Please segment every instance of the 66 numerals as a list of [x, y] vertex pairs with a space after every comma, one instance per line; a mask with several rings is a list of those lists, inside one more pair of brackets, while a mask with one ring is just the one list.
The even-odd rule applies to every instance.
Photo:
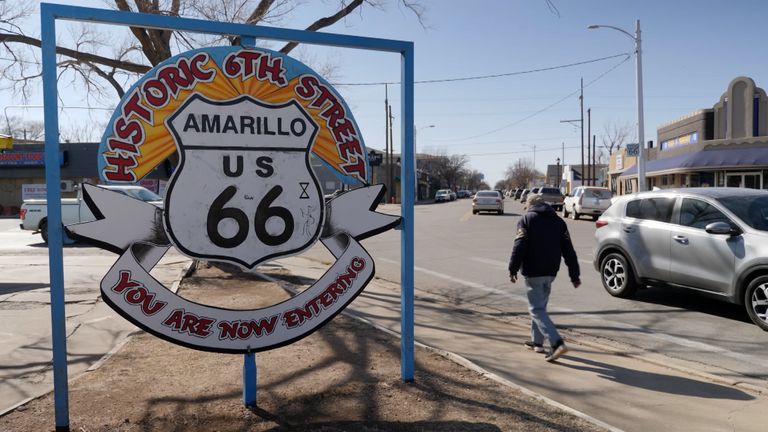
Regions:
[[[229, 186], [214, 200], [208, 212], [206, 224], [208, 236], [216, 246], [229, 249], [237, 247], [245, 241], [249, 233], [249, 219], [245, 212], [239, 208], [225, 206], [237, 192], [237, 186]], [[271, 205], [283, 190], [282, 186], [276, 185], [269, 190], [259, 203], [255, 215], [253, 228], [258, 239], [267, 246], [277, 246], [286, 242], [291, 238], [294, 228], [294, 219], [290, 211], [284, 207]], [[233, 219], [238, 227], [237, 232], [232, 237], [224, 237], [219, 231], [219, 223], [225, 219]], [[275, 235], [268, 232], [266, 228], [267, 221], [272, 217], [276, 217], [283, 221], [283, 231]]]

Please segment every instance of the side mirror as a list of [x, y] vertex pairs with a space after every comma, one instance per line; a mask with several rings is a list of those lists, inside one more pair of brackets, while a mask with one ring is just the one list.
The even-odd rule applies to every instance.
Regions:
[[705, 227], [705, 231], [710, 234], [721, 235], [727, 235], [734, 236], [739, 235], [743, 232], [739, 229], [725, 222], [714, 222], [709, 224]]

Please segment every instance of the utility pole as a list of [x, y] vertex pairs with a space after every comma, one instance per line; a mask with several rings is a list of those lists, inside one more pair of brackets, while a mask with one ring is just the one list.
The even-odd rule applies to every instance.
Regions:
[[584, 132], [583, 123], [584, 119], [583, 96], [583, 78], [581, 78], [580, 93], [580, 101], [581, 119], [580, 117], [581, 128], [580, 132], [581, 138], [581, 185], [585, 185], [584, 181], [585, 177], [585, 172], [584, 167], [585, 169], [584, 158]]
[[[587, 171], [591, 173], [591, 161], [594, 159], [590, 155], [590, 147], [591, 125], [591, 108], [588, 108], [587, 113], [588, 122], [587, 135]], [[593, 185], [592, 181], [592, 177], [590, 174], [587, 179], [587, 185]]]
[[[389, 128], [390, 156], [390, 164], [389, 168], [390, 172], [391, 185], [390, 202], [395, 203], [396, 197], [394, 167], [394, 157], [393, 144], [392, 129], [393, 119], [391, 105], [388, 106]], [[401, 158], [403, 156], [401, 150]], [[402, 184], [402, 178], [401, 181]]]
[[596, 135], [592, 135], [592, 148], [593, 162], [592, 166], [593, 168], [592, 170], [593, 186], [597, 185], [596, 182], [596, 165], [597, 161], [596, 156]]
[[388, 87], [385, 83], [385, 158], [384, 156], [385, 164], [385, 184], [391, 197], [391, 186], [390, 171], [389, 167], [391, 166], [389, 147], [390, 149], [389, 132], [389, 123], [390, 119], [389, 116], [388, 91]]

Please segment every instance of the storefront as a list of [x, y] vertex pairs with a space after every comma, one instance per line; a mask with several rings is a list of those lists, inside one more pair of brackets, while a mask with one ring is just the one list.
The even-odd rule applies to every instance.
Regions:
[[[755, 85], [754, 81], [747, 77], [738, 77], [732, 81], [717, 103], [710, 109], [702, 109], [658, 127], [658, 145], [655, 149], [651, 144], [647, 150], [646, 170], [647, 188], [709, 187], [716, 186], [768, 189], [768, 98], [763, 90]], [[616, 180], [611, 183], [617, 194], [631, 193], [637, 190], [637, 165], [623, 169], [616, 163], [610, 172]]]

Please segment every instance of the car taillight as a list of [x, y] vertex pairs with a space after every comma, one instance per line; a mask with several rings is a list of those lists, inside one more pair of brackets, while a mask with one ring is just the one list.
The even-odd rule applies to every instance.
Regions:
[[20, 208], [19, 215], [21, 220], [24, 220], [27, 212], [27, 209], [22, 208], [21, 210]]
[[598, 219], [595, 224], [598, 229], [600, 228], [608, 225], [608, 221], [600, 219]]
[[500, 199], [496, 199], [496, 203], [500, 203], [502, 201]]
[[472, 202], [475, 203], [477, 203], [477, 198], [473, 198]]

